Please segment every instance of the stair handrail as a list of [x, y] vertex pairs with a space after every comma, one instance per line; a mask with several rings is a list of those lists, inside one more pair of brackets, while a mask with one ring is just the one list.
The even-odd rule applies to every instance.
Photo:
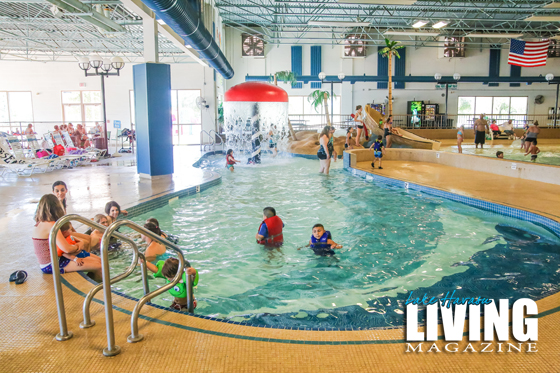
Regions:
[[[58, 232], [63, 225], [70, 221], [77, 221], [85, 225], [103, 232], [108, 228], [91, 220], [76, 214], [67, 214], [56, 221], [49, 233], [49, 244], [51, 259], [52, 272], [59, 323], [60, 333], [55, 336], [56, 340], [61, 341], [65, 341], [72, 338], [73, 334], [72, 332], [68, 330], [64, 304], [61, 281], [61, 277], [59, 265], [59, 260], [56, 247], [56, 239]], [[127, 240], [127, 237], [119, 233], [116, 232], [111, 235], [123, 240]]]
[[207, 132], [209, 133], [209, 135], [213, 132], [217, 138], [219, 138], [220, 139], [219, 144], [222, 145], [222, 149], [225, 143], [224, 140], [220, 134], [218, 134], [215, 130], [211, 130]]
[[[131, 316], [131, 335], [126, 339], [130, 343], [134, 343], [143, 340], [144, 336], [138, 333], [138, 319], [140, 311], [144, 304], [156, 296], [166, 291], [171, 289], [182, 279], [182, 275], [185, 267], [185, 259], [182, 250], [176, 245], [158, 235], [135, 223], [129, 220], [123, 219], [115, 222], [110, 225], [105, 232], [101, 240], [101, 253], [103, 286], [105, 302], [106, 305], [111, 305], [105, 307], [108, 347], [103, 350], [104, 356], [111, 356], [120, 352], [120, 348], [115, 345], [113, 324], [112, 303], [112, 296], [110, 286], [105, 286], [110, 284], [110, 275], [107, 255], [110, 238], [119, 227], [125, 226], [136, 231], [165, 246], [176, 252], [179, 262], [177, 274], [171, 282], [145, 295], [139, 300], [135, 306]], [[194, 301], [190, 276], [187, 276], [188, 280], [187, 289], [188, 308], [189, 312], [194, 312]]]
[[[200, 138], [201, 142], [200, 147], [202, 151], [204, 145], [205, 147], [206, 145], [210, 146], [214, 146], [215, 144], [215, 139], [213, 139], [211, 135], [205, 130], [201, 130], [200, 133]], [[210, 139], [211, 143], [209, 144], [203, 144], [203, 134], [206, 134]]]
[[[123, 241], [129, 244], [133, 249], [133, 257], [130, 266], [121, 274], [114, 277], [110, 280], [111, 285], [122, 280], [130, 275], [138, 265], [138, 259], [141, 258], [140, 264], [141, 268], [143, 288], [144, 294], [149, 293], [149, 288], [147, 276], [147, 269], [144, 255], [138, 251], [138, 248], [135, 242], [129, 238], [116, 232], [112, 235], [117, 236]], [[85, 298], [83, 306], [83, 316], [84, 320], [80, 324], [80, 328], [84, 329], [89, 328], [95, 325], [95, 321], [91, 320], [90, 311], [91, 302], [98, 291], [103, 288], [103, 283], [99, 283], [89, 291]]]

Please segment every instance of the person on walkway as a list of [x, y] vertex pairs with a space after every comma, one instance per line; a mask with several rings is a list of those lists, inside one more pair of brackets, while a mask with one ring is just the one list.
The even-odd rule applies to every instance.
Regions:
[[492, 130], [494, 138], [501, 135], [501, 132], [496, 122], [496, 120], [492, 120], [492, 122], [490, 126], [491, 131]]
[[384, 124], [383, 129], [384, 127], [385, 147], [386, 148], [390, 148], [392, 144], [392, 138], [393, 130], [392, 126], [393, 120], [392, 115], [390, 115], [387, 120]]
[[458, 153], [462, 154], [462, 143], [464, 140], [464, 127], [462, 124], [458, 129], [457, 135], [457, 139]]
[[329, 175], [330, 163], [331, 159], [330, 158], [330, 154], [328, 151], [329, 134], [330, 130], [330, 126], [325, 126], [319, 136], [320, 147], [317, 153], [317, 155], [320, 161], [320, 173], [324, 173], [325, 175]]
[[489, 130], [488, 124], [486, 120], [484, 118], [484, 114], [480, 114], [480, 118], [475, 121], [473, 126], [475, 138], [475, 148], [478, 148], [479, 143], [481, 147], [482, 150], [485, 142], [485, 138], [486, 134]]
[[364, 128], [364, 119], [363, 110], [361, 105], [357, 105], [356, 107], [356, 111], [354, 119], [357, 124], [357, 128], [356, 145], [358, 146], [360, 145], [361, 135]]
[[25, 131], [25, 135], [32, 135], [36, 133], [34, 132], [32, 124], [28, 124], [28, 126]]
[[504, 130], [504, 133], [509, 136], [507, 137], [511, 139], [515, 139], [515, 134], [513, 130], [513, 126], [512, 121], [511, 119], [501, 125]]
[[526, 136], [524, 144], [525, 152], [529, 152], [530, 147], [534, 145], [535, 147], [537, 144], [537, 138], [540, 132], [539, 124], [538, 121], [535, 121], [532, 126], [529, 127], [526, 133]]

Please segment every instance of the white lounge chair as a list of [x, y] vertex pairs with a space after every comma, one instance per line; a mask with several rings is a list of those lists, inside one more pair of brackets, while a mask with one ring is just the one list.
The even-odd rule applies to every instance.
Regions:
[[27, 175], [27, 176], [31, 175], [36, 171], [44, 173], [53, 169], [56, 163], [52, 160], [47, 160], [26, 158], [21, 146], [21, 142], [16, 138], [12, 136], [0, 136], [0, 157], [2, 161], [1, 165], [3, 169], [2, 176], [6, 170], [23, 176]]

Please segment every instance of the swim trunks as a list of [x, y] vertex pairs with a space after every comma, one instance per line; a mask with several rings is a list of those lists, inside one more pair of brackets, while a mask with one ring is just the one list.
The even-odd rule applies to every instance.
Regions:
[[485, 144], [485, 138], [486, 132], [484, 131], [476, 131], [475, 140], [475, 144]]
[[[65, 257], [61, 256], [59, 259], [59, 266], [60, 274], [64, 274], [65, 273], [64, 269], [71, 261], [71, 260]], [[45, 274], [52, 274], [52, 262], [45, 267], [41, 268], [41, 271]]]
[[533, 155], [531, 155], [531, 161], [536, 161], [537, 157], [537, 155], [535, 154]]

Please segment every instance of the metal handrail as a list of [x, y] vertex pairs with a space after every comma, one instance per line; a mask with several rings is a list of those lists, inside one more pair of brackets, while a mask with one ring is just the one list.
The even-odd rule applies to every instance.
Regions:
[[[149, 293], [149, 288], [147, 276], [147, 269], [144, 255], [138, 251], [137, 244], [129, 238], [119, 233], [115, 232], [113, 235], [132, 246], [133, 250], [133, 256], [131, 264], [126, 271], [121, 274], [114, 277], [110, 280], [111, 285], [129, 276], [134, 270], [138, 264], [138, 258], [142, 259], [141, 264], [142, 278], [144, 294]], [[90, 306], [93, 299], [97, 292], [103, 288], [103, 283], [100, 283], [91, 289], [86, 296], [83, 305], [83, 313], [84, 321], [80, 325], [81, 329], [89, 328], [95, 325], [95, 321], [91, 320], [90, 313]]]
[[[103, 352], [105, 356], [112, 356], [120, 353], [120, 348], [115, 346], [112, 309], [111, 290], [109, 285], [110, 279], [108, 260], [107, 256], [110, 236], [120, 227], [123, 226], [130, 228], [171, 249], [177, 253], [179, 262], [179, 267], [176, 275], [171, 282], [143, 296], [138, 302], [134, 308], [131, 318], [131, 335], [126, 339], [130, 343], [134, 343], [143, 340], [143, 335], [138, 333], [138, 319], [140, 311], [144, 304], [156, 296], [172, 288], [182, 279], [182, 275], [185, 267], [185, 260], [182, 250], [176, 245], [159, 236], [139, 225], [129, 220], [119, 220], [110, 225], [105, 232], [101, 240], [102, 277], [103, 277], [105, 304], [108, 346]], [[187, 276], [188, 281], [187, 288], [188, 308], [189, 312], [193, 312], [194, 308], [190, 276]]]
[[[203, 150], [203, 146], [212, 146], [212, 148], [215, 144], [215, 139], [205, 130], [201, 130], [200, 133], [200, 140], [201, 144], [200, 145], [200, 149]], [[204, 133], [210, 138], [211, 142], [210, 144], [203, 144], [203, 136], [202, 136]]]
[[208, 131], [209, 135], [213, 132], [220, 140], [219, 144], [222, 146], [222, 150], [225, 143], [224, 140], [221, 136], [222, 135], [218, 134], [215, 130], [212, 130]]
[[[79, 215], [73, 214], [68, 214], [59, 219], [53, 226], [49, 234], [49, 244], [51, 256], [51, 262], [53, 279], [55, 291], [55, 296], [57, 304], [58, 317], [59, 321], [60, 333], [55, 336], [58, 341], [64, 341], [72, 338], [73, 334], [70, 330], [68, 332], [64, 303], [61, 282], [61, 278], [59, 266], [59, 260], [56, 247], [56, 238], [59, 230], [64, 224], [70, 221], [77, 221], [90, 227], [102, 231], [104, 231], [108, 228]], [[122, 240], [128, 240], [128, 238], [119, 233], [112, 234]]]

